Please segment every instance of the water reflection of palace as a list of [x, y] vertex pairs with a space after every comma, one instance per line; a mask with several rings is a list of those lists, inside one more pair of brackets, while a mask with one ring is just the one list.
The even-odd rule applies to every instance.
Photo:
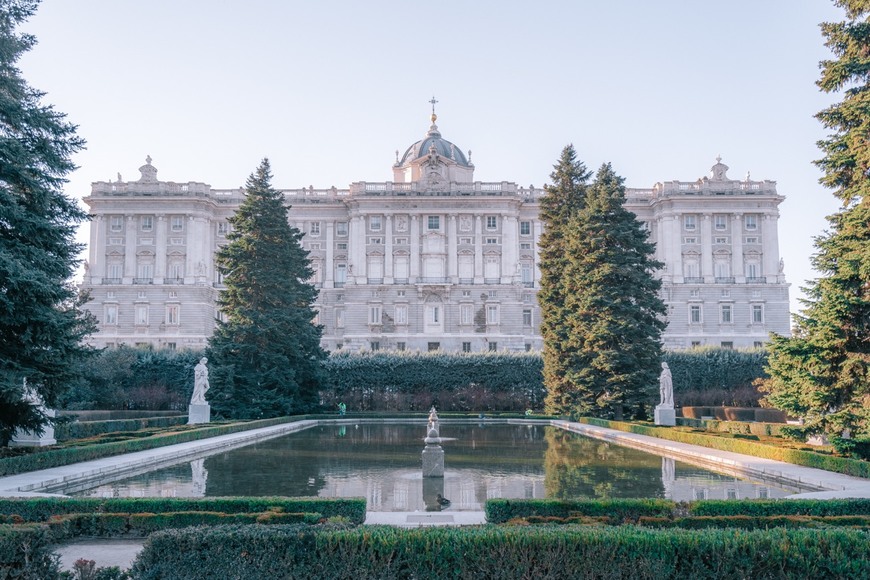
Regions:
[[481, 511], [488, 498], [666, 498], [678, 501], [713, 499], [778, 498], [797, 492], [777, 485], [747, 481], [670, 459], [584, 437], [552, 427], [497, 425], [450, 425], [449, 433], [457, 438], [445, 443], [445, 477], [423, 479], [419, 461], [423, 443], [416, 425], [361, 425], [352, 427], [321, 427], [136, 476], [83, 491], [81, 495], [104, 497], [179, 497], [267, 495], [338, 497], [365, 497], [370, 511], [423, 511], [437, 492], [451, 500], [449, 510]]

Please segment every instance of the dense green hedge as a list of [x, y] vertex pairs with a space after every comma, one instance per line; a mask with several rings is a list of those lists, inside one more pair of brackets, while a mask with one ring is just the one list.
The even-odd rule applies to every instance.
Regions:
[[144, 418], [117, 420], [87, 421], [80, 421], [58, 424], [55, 428], [55, 437], [58, 441], [62, 441], [87, 438], [108, 433], [128, 431], [135, 431], [148, 428], [162, 428], [186, 424], [188, 419], [184, 414], [179, 416]]
[[662, 528], [701, 529], [711, 528], [732, 529], [761, 530], [775, 528], [804, 529], [813, 528], [849, 527], [865, 530], [870, 529], [870, 516], [838, 516], [826, 517], [804, 516], [741, 516], [704, 516], [680, 518], [653, 518], [641, 517], [637, 524], [644, 526]]
[[538, 499], [528, 500], [490, 499], [485, 502], [486, 519], [490, 523], [502, 523], [518, 518], [533, 516], [566, 518], [575, 516], [604, 517], [611, 523], [620, 524], [627, 521], [636, 522], [641, 516], [656, 517], [671, 516], [676, 505], [673, 501], [657, 499], [574, 500], [560, 500]]
[[46, 525], [0, 525], [0, 579], [33, 580], [45, 580], [57, 577], [60, 571], [59, 566], [53, 553], [53, 544], [54, 540]]
[[380, 351], [356, 353], [343, 352], [333, 353], [325, 362], [327, 383], [320, 396], [328, 410], [343, 401], [351, 410], [426, 410], [434, 404], [442, 411], [524, 411], [530, 408], [542, 408], [545, 393], [542, 380], [542, 360], [539, 354], [498, 352], [474, 353], [421, 352], [415, 351], [395, 352]]
[[688, 390], [704, 390], [717, 389], [732, 390], [750, 386], [756, 378], [768, 377], [764, 369], [767, 363], [767, 351], [762, 349], [741, 350], [717, 348], [696, 348], [689, 350], [664, 351], [663, 361], [668, 363], [672, 373], [675, 398], [679, 400], [679, 393]]
[[44, 522], [57, 515], [93, 513], [113, 513], [130, 514], [145, 513], [156, 514], [176, 512], [218, 512], [226, 514], [259, 513], [278, 511], [288, 513], [295, 512], [318, 513], [327, 518], [341, 516], [356, 524], [364, 523], [367, 502], [362, 498], [276, 497], [250, 497], [178, 498], [87, 498], [40, 497], [36, 498], [0, 498], [0, 515], [17, 515], [29, 522]]
[[702, 446], [715, 449], [781, 461], [870, 479], [870, 462], [822, 454], [811, 451], [794, 449], [741, 439], [733, 439], [697, 433], [686, 432], [664, 427], [656, 427], [638, 424], [590, 418], [580, 418], [579, 422], [617, 430]]
[[655, 530], [631, 526], [609, 527], [558, 526], [524, 527], [483, 526], [479, 527], [402, 529], [374, 526], [343, 529], [326, 526], [258, 526], [173, 529], [151, 535], [131, 570], [138, 580], [227, 578], [326, 578], [337, 579], [384, 578], [639, 578], [865, 578], [870, 576], [870, 544], [867, 533], [850, 530]]
[[293, 417], [284, 417], [224, 425], [218, 425], [170, 434], [160, 434], [144, 438], [84, 446], [35, 451], [25, 455], [0, 459], [0, 476], [9, 475], [64, 465], [127, 453], [150, 449], [212, 437], [307, 419], [309, 416], [302, 415]]
[[761, 436], [784, 437], [782, 429], [788, 425], [779, 423], [704, 420], [680, 417], [676, 419], [677, 425], [704, 429], [710, 432], [718, 433], [749, 434]]
[[739, 501], [717, 500], [706, 500], [694, 502], [689, 505], [689, 512], [696, 516], [732, 516], [736, 515], [757, 516], [842, 516], [857, 515], [870, 516], [870, 499], [837, 499], [823, 500], [801, 499], [783, 499], [781, 500], [743, 500]]

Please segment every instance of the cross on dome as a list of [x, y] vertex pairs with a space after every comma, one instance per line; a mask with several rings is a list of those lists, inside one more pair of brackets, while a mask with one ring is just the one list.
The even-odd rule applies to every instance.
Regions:
[[435, 112], [435, 106], [438, 102], [434, 96], [433, 94], [432, 100], [428, 101], [432, 105], [432, 109], [431, 122], [434, 124], [437, 119], [437, 116]]

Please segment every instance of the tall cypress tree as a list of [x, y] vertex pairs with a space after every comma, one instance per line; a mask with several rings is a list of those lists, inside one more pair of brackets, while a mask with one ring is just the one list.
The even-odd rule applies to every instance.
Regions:
[[247, 181], [245, 199], [234, 216], [229, 220], [234, 230], [228, 236], [229, 243], [217, 253], [216, 263], [223, 275], [226, 287], [217, 302], [226, 320], [219, 323], [208, 349], [211, 388], [208, 398], [217, 413], [226, 417], [245, 418], [273, 417], [311, 410], [316, 406], [323, 373], [321, 365], [326, 354], [320, 347], [321, 327], [313, 323], [316, 313], [312, 306], [317, 296], [317, 289], [308, 281], [313, 274], [307, 254], [301, 245], [302, 233], [287, 222], [288, 209], [280, 192], [272, 188], [269, 161], [265, 159]]
[[0, 444], [5, 444], [16, 428], [39, 429], [47, 420], [34, 405], [23, 397], [24, 379], [50, 407], [74, 373], [75, 361], [89, 351], [80, 341], [95, 329], [92, 318], [79, 309], [80, 299], [71, 281], [82, 246], [74, 241], [76, 228], [88, 215], [62, 191], [66, 175], [75, 168], [71, 156], [83, 147], [84, 141], [76, 135], [76, 127], [65, 120], [65, 115], [42, 103], [43, 93], [31, 88], [22, 77], [16, 63], [37, 41], [30, 35], [16, 33], [16, 28], [34, 13], [38, 0], [0, 0]]
[[570, 407], [570, 397], [573, 387], [568, 377], [569, 371], [574, 365], [570, 344], [570, 330], [567, 324], [566, 299], [562, 280], [568, 264], [566, 246], [572, 235], [568, 225], [573, 216], [583, 208], [588, 180], [591, 174], [577, 157], [573, 146], [569, 144], [563, 149], [551, 175], [552, 184], [545, 186], [545, 195], [541, 198], [539, 215], [544, 228], [539, 243], [539, 265], [541, 272], [541, 285], [538, 295], [541, 312], [541, 332], [543, 340], [544, 384], [548, 393], [546, 405], [550, 412], [561, 413]]
[[847, 21], [821, 24], [822, 32], [835, 58], [821, 63], [822, 74], [817, 84], [823, 92], [842, 94], [843, 100], [815, 115], [833, 133], [818, 144], [826, 155], [817, 164], [825, 173], [820, 182], [831, 190], [843, 204], [838, 212], [828, 217], [829, 229], [815, 240], [817, 251], [811, 262], [822, 277], [808, 283], [804, 310], [795, 318], [794, 337], [771, 337], [768, 373], [772, 376], [765, 386], [769, 404], [805, 419], [806, 433], [828, 433], [837, 435], [848, 429], [854, 434], [870, 434], [870, 144], [870, 59], [870, 0], [838, 0], [834, 3], [846, 10]]
[[653, 275], [663, 265], [653, 259], [654, 248], [636, 216], [624, 208], [625, 196], [624, 180], [615, 173], [609, 163], [598, 170], [594, 183], [586, 191], [584, 206], [568, 222], [564, 248], [565, 266], [560, 279], [561, 292], [564, 298], [563, 323], [566, 335], [564, 355], [571, 365], [565, 369], [564, 382], [569, 388], [560, 392], [558, 400], [550, 393], [551, 411], [562, 414], [603, 416], [621, 418], [625, 410], [642, 417], [656, 389], [661, 359], [661, 335], [666, 325], [664, 321], [665, 307], [658, 294], [661, 284]]

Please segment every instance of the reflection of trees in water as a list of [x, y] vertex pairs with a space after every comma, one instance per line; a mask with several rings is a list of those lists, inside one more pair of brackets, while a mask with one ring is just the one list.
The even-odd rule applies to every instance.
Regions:
[[556, 499], [565, 499], [583, 497], [598, 498], [641, 497], [663, 497], [664, 493], [661, 477], [661, 461], [659, 457], [635, 450], [580, 436], [561, 430], [549, 429], [546, 433], [547, 449], [545, 455], [545, 488], [547, 496]]

